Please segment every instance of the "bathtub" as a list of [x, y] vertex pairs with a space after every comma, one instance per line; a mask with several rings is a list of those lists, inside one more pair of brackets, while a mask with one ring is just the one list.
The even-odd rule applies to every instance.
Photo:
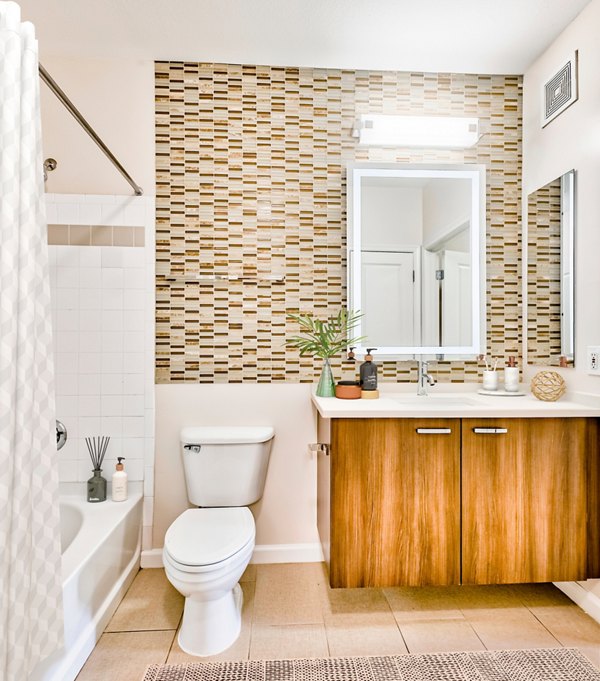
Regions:
[[89, 503], [77, 496], [65, 496], [60, 499], [61, 517], [62, 572], [65, 646], [38, 665], [28, 681], [73, 681], [91, 652], [139, 568], [141, 539], [142, 494], [136, 493], [124, 502]]

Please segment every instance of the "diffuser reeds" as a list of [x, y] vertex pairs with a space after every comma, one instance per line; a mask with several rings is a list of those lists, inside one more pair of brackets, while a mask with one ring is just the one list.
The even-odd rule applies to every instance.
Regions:
[[93, 466], [93, 470], [100, 470], [102, 465], [107, 448], [110, 440], [110, 436], [104, 437], [100, 437], [86, 438], [85, 439]]

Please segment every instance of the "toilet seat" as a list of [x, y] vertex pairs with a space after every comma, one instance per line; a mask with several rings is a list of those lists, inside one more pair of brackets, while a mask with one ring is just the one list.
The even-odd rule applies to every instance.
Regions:
[[165, 536], [164, 551], [172, 563], [184, 572], [200, 572], [224, 563], [255, 541], [255, 520], [247, 507], [233, 507], [231, 508], [207, 508], [187, 510], [172, 523]]

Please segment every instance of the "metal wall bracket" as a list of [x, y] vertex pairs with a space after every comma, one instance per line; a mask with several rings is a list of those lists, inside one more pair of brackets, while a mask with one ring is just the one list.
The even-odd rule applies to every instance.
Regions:
[[66, 443], [68, 436], [67, 429], [63, 423], [56, 418], [56, 438], [57, 450], [60, 450]]
[[312, 453], [323, 454], [329, 457], [330, 451], [330, 445], [326, 443], [313, 443], [309, 445], [309, 451]]

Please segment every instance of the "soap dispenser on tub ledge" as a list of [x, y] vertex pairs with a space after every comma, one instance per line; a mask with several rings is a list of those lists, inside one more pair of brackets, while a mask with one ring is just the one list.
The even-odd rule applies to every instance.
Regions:
[[365, 356], [365, 360], [360, 367], [360, 376], [361, 398], [366, 399], [377, 399], [379, 396], [379, 392], [377, 386], [377, 373], [378, 367], [373, 361], [372, 352], [378, 348], [367, 348], [367, 353]]
[[116, 502], [125, 501], [127, 498], [127, 474], [124, 469], [124, 465], [122, 463], [125, 459], [125, 457], [117, 457], [117, 461], [116, 469], [112, 477], [112, 500]]

